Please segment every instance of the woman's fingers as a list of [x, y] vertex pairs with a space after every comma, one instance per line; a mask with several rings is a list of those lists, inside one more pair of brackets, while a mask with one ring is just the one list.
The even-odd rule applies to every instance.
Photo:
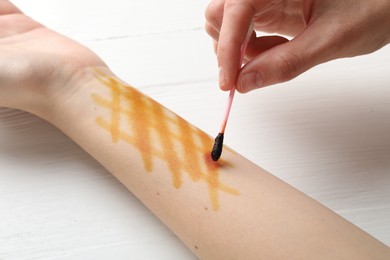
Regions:
[[272, 47], [261, 54], [259, 54], [243, 67], [237, 79], [236, 89], [240, 92], [245, 93], [255, 89], [274, 84], [290, 80], [296, 77], [305, 71], [321, 63], [328, 61], [337, 57], [337, 46], [332, 38], [323, 37], [323, 32], [326, 31], [327, 23], [318, 23], [311, 26], [300, 35], [291, 41], [287, 41], [283, 37], [271, 38], [259, 38], [258, 42], [251, 45], [259, 45], [258, 51], [261, 52], [261, 45], [267, 45]]
[[252, 21], [252, 18], [256, 11], [249, 1], [226, 0], [224, 8], [224, 15], [218, 42], [217, 54], [218, 64], [220, 68], [219, 79], [220, 88], [223, 90], [229, 90], [235, 87], [235, 83], [238, 72], [241, 66], [240, 61], [241, 51], [241, 47], [244, 42]]
[[[261, 0], [213, 0], [206, 11], [207, 24], [206, 29], [215, 42], [218, 64], [220, 68], [219, 78], [221, 90], [229, 90], [234, 87], [240, 92], [244, 93], [258, 88], [287, 81], [296, 77], [305, 71], [323, 62], [342, 57], [350, 57], [373, 52], [390, 42], [389, 25], [390, 1], [356, 1], [352, 0], [338, 1], [283, 1]], [[250, 61], [240, 70], [240, 65], [241, 50], [250, 26], [254, 22], [256, 28], [269, 32], [287, 32], [297, 36], [291, 41], [279, 36], [257, 37], [253, 34], [249, 42], [244, 61]]]

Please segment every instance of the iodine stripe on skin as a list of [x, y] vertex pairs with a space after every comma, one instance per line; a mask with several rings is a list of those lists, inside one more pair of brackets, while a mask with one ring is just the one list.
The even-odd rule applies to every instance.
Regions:
[[112, 141], [117, 143], [118, 139], [118, 135], [120, 119], [120, 96], [121, 94], [117, 82], [110, 79], [110, 84], [112, 87], [112, 116], [111, 114], [112, 120], [111, 128], [112, 136]]
[[140, 137], [135, 139], [135, 146], [140, 148], [138, 149], [143, 151], [141, 154], [144, 164], [145, 169], [148, 173], [152, 171], [152, 147], [150, 139], [150, 131], [144, 131], [150, 123], [150, 119], [146, 113], [144, 109], [138, 109], [143, 106], [141, 99], [136, 98], [136, 93], [131, 92], [127, 91], [124, 93], [126, 100], [133, 100], [132, 104], [134, 113], [127, 113], [128, 120], [130, 123], [132, 119], [138, 123], [134, 124], [133, 123], [134, 135]]
[[[111, 134], [112, 142], [124, 141], [137, 149], [142, 157], [144, 167], [147, 172], [153, 172], [153, 158], [164, 160], [171, 175], [173, 186], [178, 189], [183, 185], [183, 174], [187, 174], [193, 182], [202, 182], [206, 183], [212, 209], [216, 211], [220, 209], [220, 192], [236, 196], [241, 195], [238, 190], [221, 183], [219, 171], [224, 161], [214, 162], [210, 157], [210, 147], [214, 142], [207, 134], [192, 126], [182, 118], [170, 112], [158, 103], [135, 89], [122, 83], [113, 77], [96, 70], [96, 77], [110, 92], [108, 98], [92, 93], [92, 100], [99, 106], [109, 110], [110, 118], [106, 119], [100, 116], [96, 117], [96, 123]], [[201, 143], [197, 144], [196, 139]]]
[[182, 168], [181, 162], [179, 158], [178, 159], [178, 154], [174, 152], [174, 147], [172, 138], [169, 138], [170, 132], [168, 124], [168, 121], [164, 120], [165, 116], [163, 109], [162, 111], [162, 106], [156, 103], [153, 103], [153, 109], [151, 114], [154, 114], [154, 118], [156, 122], [159, 127], [158, 127], [157, 131], [162, 148], [162, 156], [165, 160], [172, 175], [173, 184], [175, 188], [179, 188], [182, 184], [181, 168]]

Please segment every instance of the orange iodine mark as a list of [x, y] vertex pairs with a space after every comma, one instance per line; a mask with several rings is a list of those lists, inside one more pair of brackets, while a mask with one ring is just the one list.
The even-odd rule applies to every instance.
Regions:
[[110, 76], [97, 72], [97, 79], [110, 90], [110, 99], [96, 94], [92, 95], [94, 102], [98, 105], [109, 110], [110, 118], [106, 119], [100, 116], [96, 118], [97, 124], [109, 132], [114, 143], [121, 140], [130, 144], [138, 150], [142, 158], [145, 170], [149, 172], [153, 171], [153, 157], [158, 158], [165, 162], [171, 175], [174, 188], [181, 188], [183, 181], [183, 174], [187, 174], [192, 181], [206, 183], [211, 205], [213, 210], [220, 210], [219, 198], [220, 192], [236, 196], [240, 194], [237, 190], [221, 183], [219, 171], [221, 167], [220, 162], [213, 162], [210, 156], [210, 150], [213, 144], [213, 139], [200, 130], [193, 127], [182, 118], [165, 109], [158, 103], [133, 88], [122, 83]]

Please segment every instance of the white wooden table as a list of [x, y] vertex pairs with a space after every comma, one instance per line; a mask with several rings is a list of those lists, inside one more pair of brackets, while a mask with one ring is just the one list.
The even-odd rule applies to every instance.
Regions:
[[[390, 246], [390, 46], [373, 54], [357, 58], [340, 60], [321, 65], [290, 82], [267, 88], [245, 95], [237, 95], [227, 129], [226, 144], [272, 173], [330, 208], [385, 243]], [[0, 109], [0, 259], [191, 259], [195, 258], [174, 235], [101, 166], [57, 129], [40, 119], [20, 111]], [[209, 1], [204, 0], [113, 0], [13, 0], [23, 11], [44, 24], [83, 43], [99, 54], [120, 77], [213, 136], [217, 133], [227, 96], [217, 88], [217, 66], [210, 39], [204, 31], [204, 10]]]

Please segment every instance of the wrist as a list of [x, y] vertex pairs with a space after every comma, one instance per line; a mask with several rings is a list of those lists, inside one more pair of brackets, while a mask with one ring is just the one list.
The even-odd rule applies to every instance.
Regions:
[[64, 120], [64, 118], [70, 115], [75, 116], [82, 116], [83, 112], [85, 112], [85, 108], [88, 103], [88, 99], [93, 88], [98, 84], [95, 73], [96, 69], [98, 69], [107, 73], [112, 74], [107, 67], [86, 67], [67, 77], [57, 77], [56, 80], [46, 91], [42, 92], [36, 103], [41, 104], [37, 106], [35, 111], [29, 111], [56, 125], [57, 125], [58, 121]]

